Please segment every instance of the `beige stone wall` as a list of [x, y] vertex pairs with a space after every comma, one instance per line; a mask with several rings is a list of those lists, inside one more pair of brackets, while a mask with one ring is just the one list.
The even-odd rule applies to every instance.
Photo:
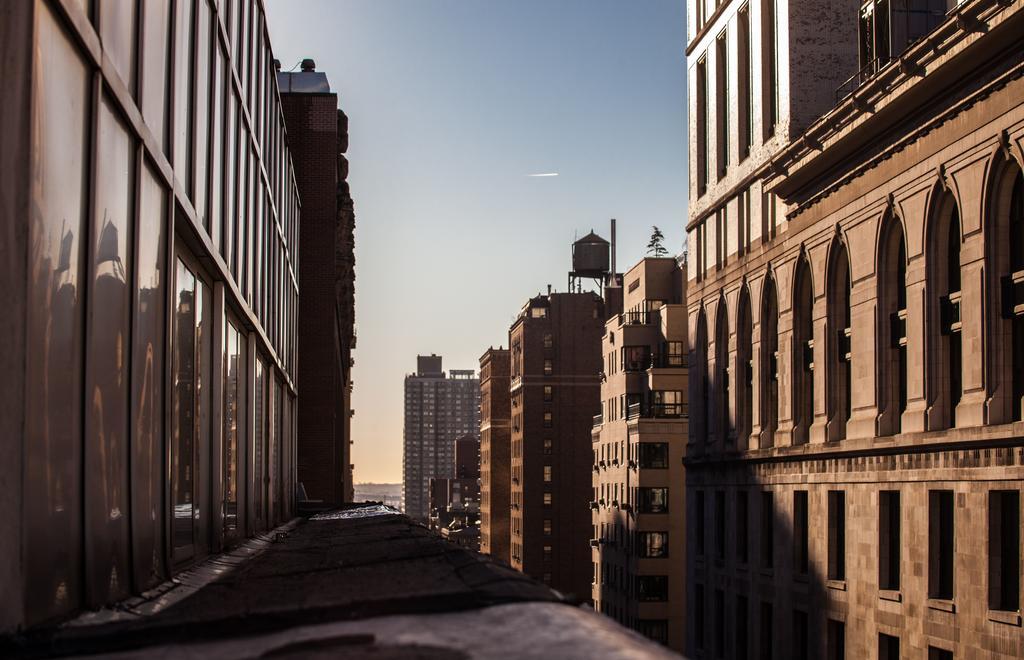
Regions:
[[[761, 647], [761, 604], [771, 607], [775, 657], [796, 657], [797, 624], [806, 616], [810, 657], [826, 657], [829, 619], [844, 623], [846, 657], [876, 657], [879, 633], [899, 637], [902, 657], [924, 657], [930, 647], [953, 651], [955, 657], [1015, 658], [1024, 654], [1020, 613], [989, 610], [989, 492], [1020, 491], [1024, 474], [1024, 422], [1013, 422], [1013, 354], [1000, 304], [1007, 243], [1005, 184], [1024, 163], [1024, 57], [1012, 41], [1024, 26], [1024, 3], [964, 2], [942, 26], [843, 102], [780, 152], [775, 166], [760, 170], [761, 185], [777, 194], [787, 212], [776, 237], [755, 242], [748, 252], [727, 257], [691, 280], [688, 290], [692, 407], [687, 461], [689, 653], [713, 658], [722, 636], [728, 653], [741, 641]], [[930, 490], [954, 491], [954, 598], [942, 602], [928, 598]], [[895, 274], [887, 240], [895, 233], [905, 237], [906, 403], [902, 412], [893, 397], [892, 335], [889, 302]], [[893, 490], [901, 496], [900, 590], [888, 593], [879, 586], [880, 492]], [[954, 250], [960, 282], [958, 333], [964, 359], [954, 372], [942, 303], [951, 275], [944, 243], [952, 216], [960, 222]], [[845, 492], [846, 579], [827, 580], [828, 490]], [[757, 505], [764, 492], [772, 492], [773, 566], [738, 562], [733, 541], [745, 524], [752, 556], [756, 556], [764, 526]], [[807, 491], [809, 569], [805, 575], [794, 571], [794, 491]], [[813, 395], [810, 418], [801, 418], [804, 347], [796, 344], [803, 318], [810, 320]], [[849, 419], [845, 417], [842, 353], [841, 273], [849, 269]], [[730, 533], [725, 559], [717, 560], [711, 550], [720, 515]], [[697, 492], [703, 492], [706, 552], [697, 553]], [[749, 634], [743, 637], [732, 626], [741, 597], [746, 599]], [[799, 268], [809, 272], [811, 300], [806, 306], [797, 297]], [[735, 517], [739, 493], [746, 493], [750, 505], [745, 523]], [[778, 315], [766, 315], [765, 295], [774, 290]], [[742, 333], [744, 308], [751, 311], [749, 339]], [[701, 650], [695, 641], [696, 621], [705, 622]], [[751, 402], [743, 401], [748, 363]], [[775, 360], [765, 347], [777, 342]], [[778, 398], [766, 395], [774, 381]], [[963, 385], [956, 404], [956, 381]]]

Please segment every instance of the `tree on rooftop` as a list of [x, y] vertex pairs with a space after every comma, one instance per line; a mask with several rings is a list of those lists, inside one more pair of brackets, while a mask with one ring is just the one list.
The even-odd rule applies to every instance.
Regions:
[[647, 248], [647, 254], [656, 257], [663, 257], [667, 255], [667, 249], [663, 246], [664, 237], [662, 232], [657, 226], [653, 226], [652, 229], [653, 230]]

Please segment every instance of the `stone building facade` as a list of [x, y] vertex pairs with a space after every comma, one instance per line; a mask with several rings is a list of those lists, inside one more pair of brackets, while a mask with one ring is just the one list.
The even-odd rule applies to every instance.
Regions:
[[325, 508], [354, 500], [351, 458], [351, 375], [355, 338], [354, 315], [354, 207], [347, 180], [348, 119], [338, 108], [338, 96], [330, 87], [325, 73], [317, 72], [313, 60], [304, 60], [301, 72], [277, 72], [281, 102], [288, 129], [288, 141], [302, 205], [304, 221], [299, 236], [301, 263], [298, 276], [303, 295], [298, 324], [298, 380], [305, 385], [298, 406], [297, 477], [308, 499]]
[[563, 592], [587, 601], [591, 592], [591, 515], [587, 505], [591, 494], [592, 455], [591, 434], [593, 415], [600, 409], [600, 340], [604, 323], [604, 302], [595, 293], [552, 293], [530, 298], [509, 330], [511, 422], [511, 487], [510, 542], [511, 566]]
[[[692, 392], [706, 404], [692, 413], [687, 469], [689, 652], [697, 657], [738, 654], [780, 658], [841, 657], [1017, 658], [1024, 654], [1021, 620], [1020, 490], [1024, 482], [1024, 425], [1020, 422], [1024, 381], [1024, 149], [1024, 2], [864, 2], [860, 15], [835, 36], [834, 48], [859, 53], [830, 106], [752, 173], [781, 209], [776, 232], [733, 244], [731, 219], [722, 237], [702, 239], [697, 228], [710, 217], [698, 209], [690, 220], [691, 249], [715, 251], [691, 276], [688, 291]], [[790, 62], [805, 56], [790, 42]]]
[[507, 349], [491, 347], [480, 357], [480, 402], [481, 416], [480, 439], [480, 520], [481, 526], [480, 551], [510, 564], [510, 497], [511, 477], [510, 454], [511, 447], [510, 432], [511, 428], [510, 387], [510, 353]]
[[682, 653], [685, 629], [685, 486], [683, 460], [687, 440], [688, 390], [686, 356], [687, 311], [684, 301], [685, 263], [672, 258], [645, 258], [622, 276], [622, 311], [607, 318], [602, 339], [603, 373], [601, 385], [601, 413], [594, 417], [593, 440], [592, 560], [593, 564], [592, 599], [596, 610]]

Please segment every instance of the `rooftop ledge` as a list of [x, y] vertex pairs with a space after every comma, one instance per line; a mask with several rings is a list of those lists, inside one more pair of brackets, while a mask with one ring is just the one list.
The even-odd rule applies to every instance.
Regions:
[[351, 506], [307, 519], [297, 519], [226, 554], [214, 557], [147, 594], [53, 628], [33, 630], [0, 640], [0, 656], [41, 657], [116, 653], [118, 658], [179, 657], [249, 658], [271, 656], [278, 658], [332, 657], [389, 659], [538, 658], [675, 658], [679, 656], [504, 565], [448, 542], [391, 508], [369, 504]]

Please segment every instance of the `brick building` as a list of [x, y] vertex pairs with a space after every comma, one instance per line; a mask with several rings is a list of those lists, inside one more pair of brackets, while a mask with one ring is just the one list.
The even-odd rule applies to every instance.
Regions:
[[622, 312], [608, 316], [602, 340], [603, 371], [600, 414], [593, 418], [593, 534], [592, 545], [594, 609], [678, 651], [683, 650], [685, 598], [685, 535], [683, 458], [688, 432], [686, 345], [687, 313], [684, 301], [685, 265], [672, 258], [645, 258], [623, 275]]
[[479, 381], [474, 370], [452, 370], [449, 375], [443, 371], [441, 355], [417, 356], [417, 372], [405, 377], [404, 392], [403, 502], [405, 513], [426, 524], [430, 516], [430, 479], [435, 478], [452, 479], [455, 475], [455, 441], [468, 434], [478, 439], [480, 426]]
[[[818, 29], [842, 63], [832, 97], [807, 101], [817, 114], [771, 148], [771, 156], [746, 166], [733, 138], [724, 172], [749, 167], [749, 185], [778, 200], [776, 213], [745, 213], [751, 204], [732, 187], [695, 189], [688, 236], [695, 266], [688, 283], [692, 399], [706, 404], [692, 411], [687, 466], [689, 653], [720, 656], [758, 651], [765, 658], [845, 657], [1014, 658], [1024, 655], [1021, 621], [1020, 489], [1024, 484], [1021, 397], [1024, 392], [1024, 231], [1024, 49], [1024, 2], [910, 0], [904, 3], [863, 2], [858, 16], [791, 3], [771, 3], [788, 45], [746, 60], [753, 71], [771, 68], [765, 57], [820, 68], [825, 79], [834, 74], [800, 35]], [[728, 45], [744, 34], [742, 23], [723, 25]], [[742, 93], [725, 97], [730, 114], [742, 103]], [[690, 159], [702, 159], [699, 139]]]
[[511, 566], [542, 580], [562, 592], [586, 599], [590, 594], [590, 556], [591, 520], [587, 503], [590, 499], [592, 458], [591, 435], [594, 414], [599, 410], [601, 357], [600, 346], [605, 314], [603, 300], [594, 293], [553, 293], [530, 298], [509, 330], [511, 369]]
[[510, 455], [511, 447], [510, 392], [510, 352], [506, 349], [491, 347], [480, 357], [481, 416], [480, 439], [480, 483], [481, 551], [505, 562], [510, 562], [510, 502], [511, 472]]
[[299, 237], [300, 263], [298, 278], [302, 294], [298, 323], [298, 380], [304, 392], [298, 404], [297, 480], [303, 485], [306, 497], [326, 507], [354, 500], [351, 460], [351, 352], [355, 345], [354, 318], [354, 210], [347, 179], [348, 122], [324, 73], [315, 71], [315, 63], [306, 59], [300, 72], [277, 74], [296, 182], [302, 202], [303, 219]]

